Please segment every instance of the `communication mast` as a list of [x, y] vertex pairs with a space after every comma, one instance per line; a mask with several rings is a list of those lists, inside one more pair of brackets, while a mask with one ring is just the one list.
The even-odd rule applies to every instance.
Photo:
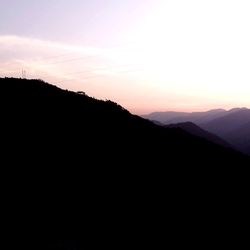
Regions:
[[22, 69], [22, 78], [25, 79], [26, 79], [26, 70]]

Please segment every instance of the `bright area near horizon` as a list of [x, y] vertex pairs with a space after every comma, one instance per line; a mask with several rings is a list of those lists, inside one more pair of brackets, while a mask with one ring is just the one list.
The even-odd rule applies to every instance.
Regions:
[[22, 0], [1, 0], [0, 7], [0, 76], [20, 77], [23, 68], [26, 72], [28, 78], [40, 78], [64, 88], [84, 91], [89, 95], [103, 99], [110, 99], [117, 102], [134, 113], [142, 114], [157, 111], [175, 110], [180, 111], [197, 111], [217, 108], [250, 107], [250, 14], [250, 2], [246, 0], [128, 0], [121, 1], [113, 0], [59, 0], [46, 0], [40, 1]]

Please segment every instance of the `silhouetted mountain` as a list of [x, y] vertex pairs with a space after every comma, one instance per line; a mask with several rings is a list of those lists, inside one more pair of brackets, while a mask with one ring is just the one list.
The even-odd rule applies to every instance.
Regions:
[[222, 146], [231, 148], [234, 146], [232, 146], [228, 143], [219, 137], [207, 131], [200, 128], [200, 127], [193, 123], [189, 122], [184, 122], [186, 123], [181, 123], [166, 125], [163, 127], [170, 128], [180, 128], [189, 133], [195, 136], [197, 136], [205, 139], [219, 145], [223, 145]]
[[[236, 157], [242, 157], [233, 151], [228, 155], [226, 150], [206, 141], [201, 140], [177, 129], [165, 129], [139, 117], [132, 115], [126, 110], [117, 104], [110, 101], [102, 101], [80, 94], [69, 91], [65, 91], [41, 81], [13, 79], [1, 79], [1, 99], [2, 107], [8, 107], [3, 109], [2, 116], [5, 118], [3, 124], [9, 132], [9, 141], [14, 140], [13, 146], [21, 143], [20, 148], [23, 148], [22, 141], [27, 141], [32, 145], [36, 145], [37, 149], [43, 144], [43, 155], [56, 154], [57, 149], [60, 149], [59, 159], [62, 157], [68, 158], [67, 155], [74, 156], [73, 158], [85, 157], [86, 160], [92, 154], [100, 156], [91, 158], [92, 163], [108, 162], [116, 165], [117, 162], [112, 155], [118, 155], [124, 161], [130, 162], [129, 158], [136, 157], [132, 160], [140, 163], [147, 154], [148, 160], [159, 161], [153, 156], [162, 153], [166, 155], [177, 164], [178, 160], [173, 156], [181, 154], [186, 155], [186, 160], [190, 159], [194, 163], [200, 164], [199, 159], [194, 159], [197, 152], [205, 157], [209, 155], [209, 158], [213, 157], [222, 157], [223, 161], [232, 155]], [[33, 146], [28, 149], [34, 151]], [[34, 153], [41, 153], [38, 149]], [[160, 145], [164, 142], [164, 148]], [[105, 152], [107, 148], [109, 153]]]
[[158, 112], [152, 113], [148, 115], [144, 115], [143, 117], [150, 120], [155, 120], [160, 122], [166, 125], [170, 124], [187, 122], [191, 122], [197, 124], [201, 124], [207, 122], [223, 115], [226, 111], [222, 109], [214, 109], [216, 110], [212, 110], [205, 112], [194, 112], [190, 113], [186, 112]]
[[216, 134], [230, 143], [234, 146], [241, 151], [250, 155], [250, 110], [248, 109], [235, 109], [227, 115], [214, 120], [208, 123], [200, 125], [203, 127], [203, 128], [211, 132]]
[[231, 112], [225, 116], [220, 117], [202, 125], [203, 128], [208, 130], [219, 135], [224, 135], [234, 131], [236, 129], [238, 129], [245, 124], [249, 122], [250, 122], [250, 110], [248, 109], [243, 109], [241, 110], [234, 110], [234, 112]]
[[174, 112], [170, 111], [168, 112], [154, 112], [150, 114], [145, 115], [141, 116], [146, 119], [153, 120], [151, 121], [156, 121], [160, 122], [164, 124], [167, 124], [168, 122], [169, 121], [182, 116], [186, 117], [189, 113], [185, 112]]
[[228, 111], [227, 111], [223, 109], [216, 109], [204, 112], [190, 112], [192, 113], [184, 112], [171, 112], [173, 111], [167, 112], [156, 112], [146, 115], [145, 115], [141, 117], [154, 121], [162, 122], [161, 123], [166, 125], [171, 124], [187, 122], [191, 122], [197, 124], [198, 126], [209, 122], [215, 119], [219, 118], [241, 111], [248, 110], [245, 108], [235, 108]]
[[243, 125], [239, 128], [229, 132], [230, 133], [225, 134], [224, 137], [226, 140], [232, 143], [233, 146], [234, 144], [236, 148], [242, 152], [243, 152], [246, 154], [250, 155], [250, 122], [247, 123]]
[[239, 150], [244, 153], [250, 154], [248, 143], [250, 139], [250, 135], [249, 131], [248, 124], [250, 120], [250, 110], [246, 108], [235, 108], [228, 111], [222, 109], [218, 109], [205, 112], [184, 113], [176, 112], [167, 112], [153, 113], [144, 117], [152, 120], [153, 117], [157, 121], [162, 123], [166, 125], [170, 124], [191, 122], [194, 123], [205, 130], [211, 133], [216, 135], [233, 146], [235, 148]]
[[[232, 196], [239, 197], [243, 190], [248, 190], [249, 168], [249, 158], [233, 150], [215, 144], [202, 138], [193, 136], [179, 128], [164, 128], [132, 114], [114, 102], [97, 100], [86, 95], [63, 90], [38, 80], [27, 80], [8, 78], [0, 79], [1, 135], [2, 184], [3, 188], [2, 203], [7, 212], [1, 212], [8, 219], [4, 231], [16, 229], [18, 235], [23, 233], [22, 242], [13, 236], [8, 243], [10, 249], [16, 249], [11, 245], [14, 240], [19, 247], [38, 249], [72, 249], [96, 248], [101, 245], [110, 247], [131, 246], [134, 239], [145, 244], [149, 247], [158, 248], [156, 237], [164, 233], [161, 228], [167, 225], [171, 229], [168, 236], [173, 239], [180, 238], [179, 229], [183, 223], [185, 235], [190, 229], [190, 225], [200, 228], [198, 223], [214, 225], [217, 209], [226, 199], [232, 201]], [[228, 223], [227, 205], [219, 219]], [[190, 239], [183, 234], [183, 241]]]

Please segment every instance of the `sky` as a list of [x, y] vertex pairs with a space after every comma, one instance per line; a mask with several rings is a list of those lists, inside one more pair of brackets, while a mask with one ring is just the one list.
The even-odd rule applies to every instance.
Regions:
[[0, 76], [22, 77], [22, 70], [26, 70], [26, 77], [43, 79], [65, 89], [84, 91], [89, 95], [101, 99], [109, 99], [119, 103], [130, 111], [137, 114], [143, 114], [155, 111], [199, 111], [217, 108], [250, 107], [250, 0], [244, 0], [81, 0], [44, 0], [40, 1], [28, 0], [0, 0]]

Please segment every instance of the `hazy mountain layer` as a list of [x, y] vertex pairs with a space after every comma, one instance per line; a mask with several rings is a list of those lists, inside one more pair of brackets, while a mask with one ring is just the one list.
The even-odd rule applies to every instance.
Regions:
[[246, 108], [235, 108], [227, 111], [220, 109], [203, 112], [186, 113], [174, 112], [167, 112], [153, 113], [148, 115], [144, 117], [166, 125], [171, 124], [181, 123], [192, 122], [199, 126], [203, 129], [211, 133], [216, 135], [242, 152], [250, 155], [249, 140], [250, 142], [250, 135], [249, 131], [250, 127], [250, 110]]

